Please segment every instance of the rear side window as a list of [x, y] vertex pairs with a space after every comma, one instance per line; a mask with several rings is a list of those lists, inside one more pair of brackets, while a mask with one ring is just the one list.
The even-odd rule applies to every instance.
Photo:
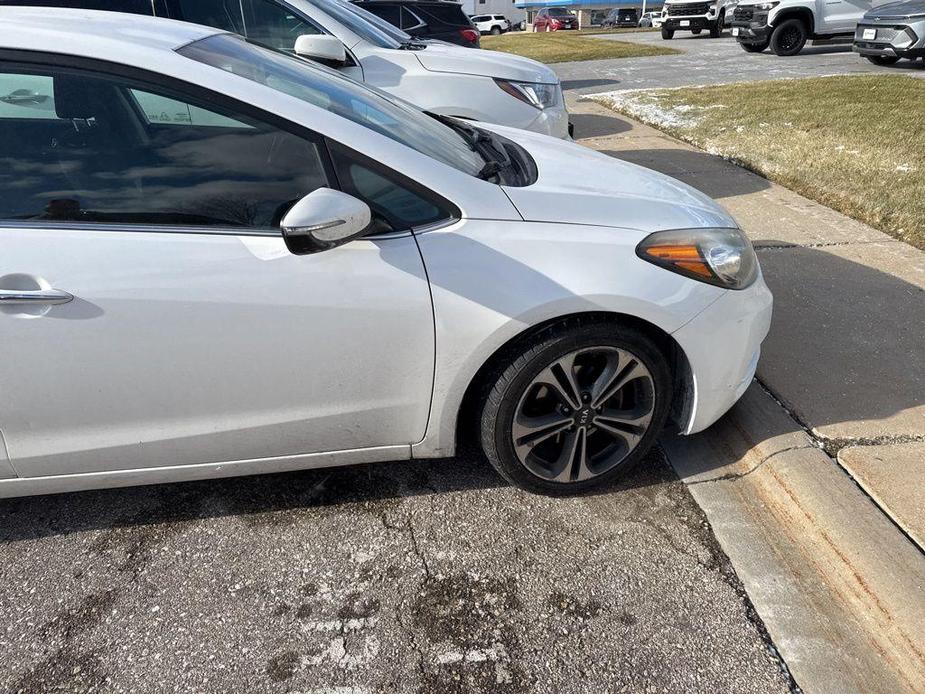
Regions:
[[387, 21], [394, 26], [399, 27], [401, 20], [400, 16], [401, 14], [399, 6], [376, 2], [371, 2], [363, 5], [363, 7], [377, 16]]
[[235, 33], [243, 34], [244, 27], [239, 0], [166, 0], [168, 14], [170, 18], [208, 26]]
[[453, 25], [468, 25], [469, 22], [460, 5], [448, 2], [437, 4], [415, 5], [414, 12], [420, 14], [427, 21], [431, 18], [435, 19], [440, 22]]

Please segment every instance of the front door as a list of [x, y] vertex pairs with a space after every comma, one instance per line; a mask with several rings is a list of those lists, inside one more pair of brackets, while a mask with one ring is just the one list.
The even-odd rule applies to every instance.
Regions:
[[432, 309], [420, 254], [410, 234], [372, 236], [308, 257], [290, 254], [278, 232], [280, 218], [292, 203], [318, 186], [333, 185], [325, 145], [310, 133], [270, 125], [254, 115], [192, 97], [181, 90], [51, 65], [3, 63], [0, 69], [0, 269], [0, 432], [13, 467], [20, 476], [38, 476], [277, 457], [305, 453], [412, 444], [424, 436], [432, 386], [434, 346]]

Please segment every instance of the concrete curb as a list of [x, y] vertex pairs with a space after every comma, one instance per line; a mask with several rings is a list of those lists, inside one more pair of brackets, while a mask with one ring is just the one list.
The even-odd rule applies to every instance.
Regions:
[[731, 560], [750, 597], [797, 683], [807, 692], [925, 692], [925, 556], [880, 511], [858, 487], [759, 386], [753, 385], [735, 408], [707, 433], [688, 438], [672, 437], [663, 443], [670, 461], [707, 516], [721, 546]]

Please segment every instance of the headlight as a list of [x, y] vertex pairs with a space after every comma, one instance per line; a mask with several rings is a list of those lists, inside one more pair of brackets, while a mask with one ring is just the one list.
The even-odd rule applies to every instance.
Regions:
[[905, 48], [912, 45], [916, 40], [917, 38], [910, 28], [907, 27], [894, 38], [892, 45], [897, 48]]
[[758, 273], [758, 261], [751, 243], [739, 229], [723, 228], [705, 228], [662, 231], [651, 234], [637, 246], [636, 253], [642, 259], [664, 268], [691, 278], [728, 289], [744, 289], [754, 282]]
[[559, 98], [560, 84], [518, 82], [496, 79], [495, 81], [500, 88], [512, 96], [541, 110], [557, 105]]
[[771, 10], [780, 3], [776, 1], [774, 2], [767, 2], [754, 5], [754, 8], [758, 10], [767, 11]]

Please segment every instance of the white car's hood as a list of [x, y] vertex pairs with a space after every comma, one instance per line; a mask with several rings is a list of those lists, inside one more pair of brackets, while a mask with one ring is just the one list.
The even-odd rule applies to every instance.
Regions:
[[531, 133], [526, 131], [487, 124], [483, 126], [499, 133], [523, 146], [535, 160], [538, 170], [538, 179], [532, 186], [503, 188], [523, 218], [530, 221], [582, 224], [636, 229], [648, 232], [669, 229], [737, 226], [733, 218], [710, 198], [684, 183], [655, 171], [602, 154], [578, 144]]
[[495, 51], [474, 49], [451, 45], [428, 44], [427, 48], [414, 53], [424, 68], [429, 71], [467, 74], [527, 82], [558, 83], [558, 77], [550, 68], [543, 64], [533, 60]]

